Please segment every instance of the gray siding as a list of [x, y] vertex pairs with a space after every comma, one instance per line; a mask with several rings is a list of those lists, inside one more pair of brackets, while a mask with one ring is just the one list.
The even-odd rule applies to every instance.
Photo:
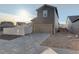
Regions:
[[[54, 8], [51, 9], [46, 7], [45, 9], [45, 7], [37, 11], [37, 19], [38, 19], [43, 23], [53, 24], [54, 22]], [[47, 17], [43, 17], [43, 10], [48, 10], [48, 16]], [[38, 22], [37, 21], [37, 23], [38, 23]]]
[[73, 23], [68, 19], [67, 18], [66, 26], [67, 24], [67, 29], [71, 32], [77, 34], [79, 34], [79, 21], [77, 21]]
[[73, 32], [79, 34], [79, 21], [73, 23], [72, 24], [71, 28]]

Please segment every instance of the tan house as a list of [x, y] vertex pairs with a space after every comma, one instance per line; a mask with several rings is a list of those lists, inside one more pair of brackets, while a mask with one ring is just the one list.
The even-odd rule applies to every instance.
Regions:
[[78, 34], [79, 34], [79, 16], [68, 16], [66, 23], [67, 27], [68, 30], [73, 33]]
[[37, 9], [37, 17], [33, 19], [32, 20], [32, 32], [44, 32], [48, 33], [55, 34], [58, 29], [59, 25], [58, 27], [59, 22], [58, 24], [59, 15], [58, 17], [58, 11], [56, 7], [48, 5], [44, 4], [46, 5], [44, 5]]

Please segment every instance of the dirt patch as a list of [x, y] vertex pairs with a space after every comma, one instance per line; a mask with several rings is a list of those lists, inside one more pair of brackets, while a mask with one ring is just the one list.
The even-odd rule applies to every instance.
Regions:
[[40, 45], [42, 45], [50, 47], [62, 48], [66, 48], [70, 49], [79, 50], [79, 38], [76, 38], [74, 34], [68, 33], [58, 33], [54, 35], [52, 35], [45, 41]]

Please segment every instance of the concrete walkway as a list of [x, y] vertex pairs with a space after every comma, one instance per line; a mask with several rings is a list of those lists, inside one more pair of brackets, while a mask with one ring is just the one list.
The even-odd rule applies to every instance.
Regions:
[[79, 54], [79, 51], [72, 50], [70, 49], [58, 48], [53, 48], [55, 47], [52, 48], [48, 47], [48, 48], [41, 52], [41, 54]]
[[[53, 48], [55, 47], [51, 48], [50, 49], [56, 53], [54, 54], [79, 54], [79, 51], [74, 50], [70, 49], [62, 48]], [[53, 54], [53, 53], [52, 52], [52, 54]]]

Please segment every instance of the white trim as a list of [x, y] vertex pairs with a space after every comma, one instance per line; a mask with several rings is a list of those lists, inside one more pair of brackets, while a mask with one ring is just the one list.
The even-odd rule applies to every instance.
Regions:
[[43, 10], [43, 17], [47, 17], [48, 15], [48, 10]]
[[55, 33], [55, 7], [54, 9], [54, 35]]

